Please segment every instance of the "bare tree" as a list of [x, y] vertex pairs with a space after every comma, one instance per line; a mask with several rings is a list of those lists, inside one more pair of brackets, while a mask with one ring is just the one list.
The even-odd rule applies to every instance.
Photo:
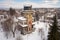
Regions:
[[[6, 34], [6, 36], [9, 36], [7, 34], [10, 32], [12, 32], [14, 38], [15, 36], [15, 29], [13, 26], [14, 23], [12, 19], [11, 18], [7, 19], [5, 22], [4, 20], [3, 26], [3, 30]], [[14, 32], [13, 29], [13, 27], [14, 28]]]
[[10, 8], [9, 12], [10, 10], [10, 15], [12, 16], [16, 13], [15, 10], [15, 9]]
[[4, 21], [2, 28], [3, 26], [3, 31], [4, 31], [7, 38], [8, 38], [8, 35], [10, 31], [11, 27], [12, 24], [11, 19], [6, 19], [8, 20]]

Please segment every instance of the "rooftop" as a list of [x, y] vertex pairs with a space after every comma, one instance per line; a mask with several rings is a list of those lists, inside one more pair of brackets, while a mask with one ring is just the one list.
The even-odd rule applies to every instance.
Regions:
[[22, 17], [18, 17], [19, 20], [26, 20], [26, 18]]

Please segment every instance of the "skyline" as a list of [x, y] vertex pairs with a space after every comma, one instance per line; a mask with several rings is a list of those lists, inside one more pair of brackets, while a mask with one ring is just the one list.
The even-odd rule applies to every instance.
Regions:
[[12, 7], [13, 8], [23, 8], [23, 6], [28, 4], [32, 5], [33, 8], [56, 8], [54, 7], [59, 8], [60, 6], [60, 0], [0, 0], [0, 8], [8, 8]]

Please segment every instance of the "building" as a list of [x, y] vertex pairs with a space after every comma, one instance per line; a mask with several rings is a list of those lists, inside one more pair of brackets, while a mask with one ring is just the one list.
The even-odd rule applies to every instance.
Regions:
[[31, 33], [33, 29], [34, 21], [34, 13], [35, 13], [32, 9], [32, 5], [26, 5], [25, 7], [24, 5], [24, 9], [25, 10], [21, 11], [21, 16], [19, 17], [18, 18], [19, 21], [20, 19], [19, 23], [21, 27], [22, 27], [24, 31], [22, 32], [27, 33]]

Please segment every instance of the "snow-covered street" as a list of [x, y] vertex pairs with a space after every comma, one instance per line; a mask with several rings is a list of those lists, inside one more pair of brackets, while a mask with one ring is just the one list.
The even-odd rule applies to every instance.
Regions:
[[4, 33], [1, 27], [0, 28], [0, 40], [47, 40], [47, 37], [49, 28], [49, 24], [48, 23], [40, 22], [36, 23], [38, 22], [36, 22], [34, 26], [35, 30], [35, 31], [29, 34], [23, 35], [21, 35], [19, 31], [16, 30], [15, 35], [16, 35], [15, 38], [13, 38], [11, 33], [9, 33], [10, 37], [7, 39], [4, 35]]

